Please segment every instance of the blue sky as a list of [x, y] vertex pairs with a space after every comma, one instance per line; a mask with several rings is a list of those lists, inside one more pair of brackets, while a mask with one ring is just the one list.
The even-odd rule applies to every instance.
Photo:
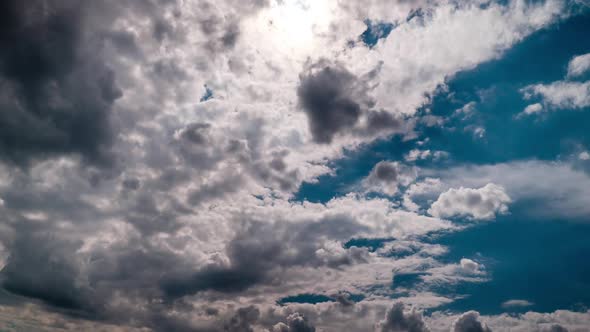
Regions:
[[590, 331], [590, 70], [590, 7], [585, 0], [436, 1], [329, 0], [183, 1], [169, 0], [76, 2], [71, 0], [7, 1], [0, 9], [0, 331], [71, 331], [389, 332]]

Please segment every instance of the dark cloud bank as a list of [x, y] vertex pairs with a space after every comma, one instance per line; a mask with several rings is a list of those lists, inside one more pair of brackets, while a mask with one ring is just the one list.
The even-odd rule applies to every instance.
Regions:
[[114, 71], [101, 59], [88, 36], [84, 23], [91, 6], [79, 1], [47, 1], [35, 0], [21, 1], [7, 0], [0, 3], [0, 82], [2, 92], [0, 98], [0, 153], [4, 158], [17, 163], [24, 163], [53, 154], [66, 153], [77, 153], [92, 161], [105, 161], [112, 134], [109, 118], [113, 103], [124, 94], [117, 84]]

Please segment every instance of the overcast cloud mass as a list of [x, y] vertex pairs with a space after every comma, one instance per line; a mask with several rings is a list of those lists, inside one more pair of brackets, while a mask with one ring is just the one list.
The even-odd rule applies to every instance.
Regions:
[[16, 331], [391, 332], [590, 331], [590, 206], [590, 3], [585, 0], [432, 1], [424, 0], [3, 0], [0, 4], [0, 331]]

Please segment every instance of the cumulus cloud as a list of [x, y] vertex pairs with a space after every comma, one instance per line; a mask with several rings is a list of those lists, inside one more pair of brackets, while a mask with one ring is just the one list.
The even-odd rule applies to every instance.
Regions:
[[573, 57], [568, 64], [567, 73], [567, 77], [574, 77], [579, 76], [587, 72], [590, 68], [590, 53], [586, 54], [580, 55]]
[[536, 103], [534, 104], [529, 105], [524, 109], [523, 113], [527, 115], [538, 113], [543, 111], [543, 107], [540, 103]]
[[377, 132], [387, 130], [392, 131], [401, 127], [401, 120], [389, 113], [384, 111], [371, 110], [375, 103], [373, 99], [369, 94], [373, 77], [378, 71], [373, 71], [359, 77], [345, 68], [342, 64], [331, 62], [325, 59], [321, 59], [314, 63], [308, 64], [304, 71], [299, 75], [300, 82], [297, 92], [300, 106], [305, 112], [308, 118], [309, 127], [315, 143], [330, 144], [336, 135], [354, 134], [373, 135]]
[[465, 188], [451, 189], [441, 194], [437, 200], [433, 203], [428, 211], [428, 213], [434, 216], [443, 218], [456, 217], [463, 217], [473, 220], [487, 220], [494, 219], [497, 214], [504, 214], [508, 212], [508, 204], [512, 201], [503, 187], [492, 183], [488, 183], [483, 187], [477, 189]]
[[475, 311], [470, 311], [463, 314], [453, 323], [452, 330], [454, 332], [491, 332], [492, 330], [484, 323], [479, 320], [479, 313]]
[[426, 326], [423, 320], [421, 313], [412, 308], [410, 311], [404, 311], [405, 307], [403, 303], [399, 302], [394, 304], [390, 310], [387, 313], [385, 320], [380, 323], [381, 329], [382, 332], [424, 332], [431, 331]]
[[234, 332], [253, 332], [254, 330], [252, 326], [259, 318], [260, 314], [259, 309], [253, 306], [248, 306], [250, 307], [239, 308], [235, 314], [229, 320], [223, 327], [223, 331]]
[[367, 90], [355, 75], [340, 66], [320, 61], [319, 63], [311, 65], [307, 73], [302, 75], [298, 95], [302, 107], [308, 115], [310, 128], [315, 141], [319, 143], [330, 143], [337, 132], [354, 127], [359, 119], [363, 107], [367, 107], [366, 103], [371, 103], [366, 96]]
[[397, 193], [400, 187], [404, 187], [413, 182], [417, 175], [415, 169], [397, 162], [381, 161], [375, 165], [366, 179], [364, 179], [363, 184], [367, 191], [382, 193], [388, 195], [393, 195]]
[[293, 313], [287, 317], [287, 323], [278, 323], [273, 327], [272, 331], [275, 332], [314, 332], [316, 331], [315, 327], [310, 324], [301, 314], [297, 313]]
[[[515, 202], [524, 201], [539, 203], [523, 207], [525, 214], [538, 218], [567, 218], [579, 220], [584, 220], [589, 215], [590, 211], [585, 203], [590, 196], [590, 192], [586, 189], [590, 179], [582, 170], [573, 168], [569, 163], [560, 162], [525, 161], [486, 165], [459, 166], [450, 169], [431, 172], [422, 170], [429, 175], [435, 176], [448, 187], [456, 187], [460, 186], [481, 187], [493, 182], [505, 189], [505, 193]], [[576, 195], [569, 194], [576, 191]], [[552, 173], [551, 177], [545, 176]]]

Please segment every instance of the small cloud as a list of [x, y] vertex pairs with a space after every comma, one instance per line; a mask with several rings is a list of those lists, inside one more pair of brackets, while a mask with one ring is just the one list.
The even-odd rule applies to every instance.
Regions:
[[590, 160], [590, 153], [588, 151], [585, 151], [581, 152], [578, 156], [579, 159], [585, 161]]
[[526, 300], [512, 299], [513, 300], [509, 300], [502, 303], [502, 308], [506, 309], [513, 308], [528, 307], [533, 305], [534, 303], [531, 302]]
[[404, 159], [408, 162], [413, 162], [419, 160], [425, 160], [430, 158], [435, 161], [443, 158], [448, 157], [448, 153], [444, 151], [437, 151], [425, 150], [413, 149], [404, 156]]
[[477, 103], [472, 101], [466, 104], [462, 107], [456, 110], [455, 110], [454, 114], [458, 116], [463, 116], [463, 118], [467, 118], [474, 114], [476, 111], [476, 107]]
[[460, 260], [460, 265], [463, 270], [471, 274], [478, 274], [483, 267], [484, 266], [470, 259], [464, 258]]
[[503, 187], [489, 182], [486, 186], [478, 189], [474, 189], [461, 187], [457, 189], [452, 188], [442, 194], [438, 197], [437, 201], [433, 203], [428, 211], [430, 215], [441, 218], [458, 217], [465, 217], [471, 220], [490, 220], [495, 218], [496, 214], [503, 214], [508, 212], [508, 208], [507, 204], [511, 202], [510, 198]]
[[574, 77], [579, 76], [585, 73], [590, 70], [590, 53], [585, 54], [574, 57], [569, 63], [568, 66], [568, 70], [567, 77]]
[[415, 179], [417, 175], [415, 169], [401, 164], [397, 162], [381, 161], [375, 165], [368, 177], [364, 179], [363, 184], [367, 191], [368, 192], [373, 192], [380, 193], [391, 196], [395, 195], [398, 191], [400, 186], [405, 187], [412, 183]]
[[534, 104], [528, 105], [521, 114], [528, 115], [529, 115], [542, 112], [543, 111], [543, 107], [540, 103], [536, 103]]

